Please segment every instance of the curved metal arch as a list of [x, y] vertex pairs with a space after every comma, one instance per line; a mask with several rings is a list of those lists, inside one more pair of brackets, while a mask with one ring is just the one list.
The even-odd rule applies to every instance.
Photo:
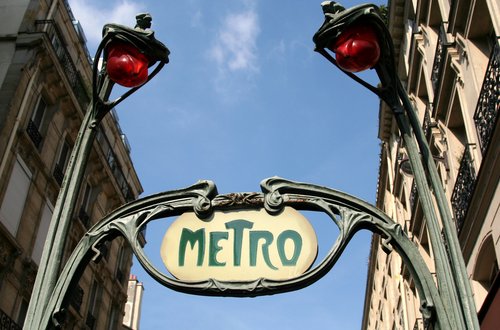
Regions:
[[[44, 315], [42, 325], [60, 327], [60, 313], [68, 303], [68, 292], [75, 286], [88, 263], [99, 258], [99, 246], [105, 242], [121, 236], [131, 244], [134, 253], [145, 270], [157, 281], [168, 288], [185, 293], [213, 296], [256, 296], [274, 294], [296, 290], [314, 283], [330, 271], [354, 235], [361, 229], [366, 229], [383, 236], [385, 246], [389, 249], [393, 249], [400, 255], [413, 277], [421, 302], [421, 311], [425, 319], [434, 325], [434, 329], [451, 329], [449, 317], [432, 277], [422, 258], [414, 245], [402, 231], [401, 227], [375, 207], [355, 197], [329, 188], [272, 177], [261, 182], [262, 193], [240, 193], [224, 195], [218, 195], [215, 185], [212, 181], [202, 181], [188, 188], [149, 196], [127, 204], [108, 215], [90, 229], [80, 241], [63, 269]], [[179, 215], [185, 212], [194, 211], [201, 219], [205, 219], [216, 210], [224, 210], [248, 208], [264, 208], [271, 214], [278, 214], [285, 206], [290, 206], [298, 210], [320, 211], [326, 213], [339, 227], [339, 235], [329, 252], [318, 265], [299, 276], [286, 280], [271, 280], [263, 278], [253, 281], [218, 281], [214, 279], [192, 282], [187, 282], [172, 278], [155, 268], [146, 256], [138, 240], [141, 229], [149, 222], [157, 219]]]

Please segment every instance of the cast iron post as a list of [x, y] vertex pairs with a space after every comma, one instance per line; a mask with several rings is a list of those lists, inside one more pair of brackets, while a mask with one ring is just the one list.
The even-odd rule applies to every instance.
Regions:
[[[347, 9], [332, 1], [324, 1], [322, 5], [326, 20], [313, 37], [316, 46], [316, 50], [347, 75], [380, 97], [391, 108], [405, 143], [424, 214], [428, 225], [430, 238], [435, 257], [436, 272], [440, 294], [446, 306], [451, 321], [456, 329], [479, 329], [479, 324], [464, 261], [461, 253], [456, 230], [442, 185], [426, 139], [410, 100], [398, 76], [394, 59], [394, 49], [391, 36], [376, 6], [369, 4], [362, 5]], [[353, 44], [347, 45], [354, 34], [365, 34], [362, 39], [366, 37], [368, 44], [373, 43], [378, 45], [368, 45], [368, 53], [360, 52], [361, 65], [352, 65], [349, 61], [356, 61], [343, 51], [350, 52]], [[375, 87], [353, 74], [368, 68], [375, 68], [380, 80], [380, 87]], [[335, 59], [325, 48], [335, 51], [340, 58]], [[441, 235], [439, 218], [442, 222], [444, 241]], [[435, 212], [434, 200], [437, 205], [440, 219]], [[341, 33], [350, 30], [345, 35]]]
[[[155, 39], [153, 31], [149, 29], [151, 25], [151, 16], [147, 14], [137, 14], [137, 24], [134, 29], [124, 26], [113, 24], [106, 24], [103, 29], [103, 38], [96, 52], [93, 65], [92, 100], [87, 110], [83, 120], [69, 160], [50, 224], [31, 298], [25, 322], [23, 329], [38, 330], [49, 300], [51, 297], [60, 272], [62, 268], [62, 260], [67, 236], [68, 236], [72, 217], [80, 190], [86, 166], [99, 125], [103, 117], [114, 107], [154, 77], [168, 61], [169, 50], [162, 43]], [[122, 95], [113, 101], [108, 101], [114, 82], [130, 88]], [[114, 55], [117, 59], [124, 54], [128, 59], [109, 62]], [[104, 53], [102, 67], [99, 69], [99, 59]], [[150, 75], [146, 70], [157, 63]]]

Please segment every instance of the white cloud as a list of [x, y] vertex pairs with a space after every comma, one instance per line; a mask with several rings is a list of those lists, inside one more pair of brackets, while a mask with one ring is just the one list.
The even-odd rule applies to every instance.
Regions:
[[254, 7], [253, 3], [247, 3], [247, 9], [242, 11], [229, 13], [222, 21], [211, 47], [208, 52], [209, 57], [216, 65], [217, 72], [213, 79], [214, 88], [224, 103], [232, 103], [239, 99], [255, 87], [253, 79], [255, 73], [259, 73], [258, 59], [257, 38], [260, 32], [259, 19]]
[[275, 46], [271, 48], [267, 55], [268, 58], [271, 59], [281, 62], [285, 60], [285, 56], [287, 49], [287, 47], [284, 40], [282, 39], [278, 42], [277, 42]]
[[252, 8], [246, 11], [239, 13], [233, 13], [226, 16], [220, 28], [215, 41], [209, 53], [211, 58], [215, 61], [218, 66], [219, 70], [226, 71], [242, 71], [253, 72], [258, 71], [257, 60], [257, 48], [256, 41], [260, 31], [257, 13]]
[[203, 25], [202, 21], [203, 17], [202, 11], [199, 9], [195, 9], [191, 17], [191, 26], [194, 27], [202, 27]]
[[102, 28], [104, 24], [111, 23], [121, 24], [134, 27], [135, 23], [135, 17], [138, 12], [143, 12], [145, 7], [142, 3], [126, 0], [116, 0], [112, 5], [106, 4], [106, 8], [103, 8], [102, 3], [98, 5], [95, 1], [81, 0], [70, 0], [69, 2], [74, 15], [77, 20], [79, 20], [84, 30], [89, 43], [95, 44], [99, 43], [102, 37]]

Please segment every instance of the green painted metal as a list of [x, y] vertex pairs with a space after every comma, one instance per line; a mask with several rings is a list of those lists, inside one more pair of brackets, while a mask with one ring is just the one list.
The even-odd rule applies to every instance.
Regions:
[[[325, 49], [334, 40], [338, 37], [347, 26], [354, 24], [363, 24], [370, 25], [377, 31], [381, 49], [381, 59], [374, 68], [380, 78], [381, 86], [377, 87], [371, 85], [354, 74], [339, 69], [356, 81], [380, 97], [392, 110], [405, 143], [420, 198], [422, 208], [428, 224], [430, 238], [435, 256], [435, 263], [440, 293], [447, 306], [455, 329], [479, 329], [479, 324], [464, 261], [460, 251], [457, 234], [443, 188], [427, 142], [424, 135], [416, 114], [398, 76], [394, 59], [394, 49], [391, 36], [376, 6], [369, 4], [362, 5], [346, 9], [332, 0], [321, 3], [325, 14], [325, 21], [313, 38], [316, 45], [316, 50], [338, 68], [336, 61]], [[443, 225], [444, 241], [441, 236], [439, 220], [435, 211], [431, 187], [434, 194], [441, 221]], [[448, 249], [444, 246], [446, 241]]]
[[[113, 85], [106, 74], [106, 62], [102, 63], [102, 68], [98, 68], [99, 62], [94, 60], [93, 69], [93, 86], [92, 101], [85, 114], [66, 169], [63, 181], [56, 203], [46, 239], [25, 322], [23, 329], [40, 329], [41, 320], [45, 314], [46, 308], [62, 268], [62, 260], [66, 239], [69, 233], [71, 221], [83, 179], [88, 158], [90, 154], [100, 121], [110, 110], [142, 86], [132, 88], [113, 101], [108, 101]], [[112, 41], [117, 40], [132, 44], [144, 52], [150, 60], [150, 66], [157, 64], [147, 81], [151, 80], [162, 68], [168, 61], [169, 50], [160, 42], [155, 39], [152, 31], [144, 29], [145, 25], [138, 22], [138, 26], [134, 29], [114, 24], [105, 25], [103, 31], [103, 39], [100, 44], [94, 58], [99, 59], [106, 51], [105, 47]], [[143, 16], [138, 16], [138, 20], [143, 19]]]
[[479, 329], [479, 322], [477, 316], [476, 308], [464, 260], [458, 238], [457, 229], [450, 210], [448, 206], [448, 201], [431, 152], [421, 125], [410, 101], [400, 81], [399, 80], [398, 90], [402, 101], [407, 111], [408, 116], [418, 144], [421, 152], [423, 162], [429, 174], [431, 185], [437, 202], [436, 203], [440, 212], [443, 229], [443, 234], [448, 246], [447, 250], [450, 260], [451, 265], [459, 296], [466, 322], [470, 329]]
[[[355, 234], [362, 229], [366, 229], [382, 236], [388, 253], [394, 249], [402, 258], [413, 278], [421, 300], [421, 310], [426, 321], [436, 329], [451, 329], [450, 316], [433, 281], [432, 276], [415, 246], [404, 233], [400, 226], [375, 207], [359, 199], [344, 193], [324, 187], [290, 181], [276, 177], [262, 181], [261, 186], [263, 193], [236, 193], [225, 195], [218, 195], [214, 182], [202, 181], [185, 189], [167, 192], [143, 198], [125, 205], [110, 214], [90, 229], [77, 246], [61, 274], [42, 321], [43, 328], [60, 327], [64, 311], [69, 302], [70, 293], [78, 281], [88, 263], [92, 260], [99, 261], [99, 245], [121, 236], [128, 241], [141, 265], [153, 278], [166, 287], [181, 292], [198, 295], [243, 297], [275, 294], [301, 289], [317, 281], [331, 270]], [[164, 218], [177, 216], [185, 212], [194, 211], [204, 222], [215, 211], [251, 209], [265, 208], [269, 214], [279, 214], [285, 206], [300, 210], [314, 211], [326, 213], [339, 229], [339, 235], [324, 259], [313, 268], [298, 277], [281, 281], [263, 278], [253, 281], [219, 281], [212, 279], [201, 281], [182, 281], [171, 277], [158, 268], [148, 259], [139, 241], [139, 236], [144, 226], [153, 221], [164, 221]]]
[[[50, 227], [24, 329], [40, 329], [61, 328], [64, 308], [68, 305], [70, 294], [90, 261], [99, 262], [99, 246], [120, 236], [129, 241], [137, 258], [146, 271], [158, 282], [171, 289], [186, 293], [211, 296], [261, 296], [297, 290], [316, 282], [332, 268], [354, 235], [361, 229], [367, 229], [382, 236], [387, 252], [394, 250], [402, 257], [414, 280], [421, 302], [422, 315], [433, 329], [465, 329], [463, 320], [457, 306], [458, 301], [448, 261], [439, 267], [441, 275], [438, 290], [427, 267], [415, 246], [402, 231], [400, 226], [375, 207], [352, 196], [324, 187], [289, 181], [274, 177], [261, 182], [262, 193], [241, 193], [218, 195], [215, 184], [209, 181], [203, 181], [185, 189], [162, 193], [131, 202], [113, 212], [90, 229], [79, 243], [60, 273], [62, 253], [85, 167], [98, 125], [107, 112], [139, 88], [132, 88], [112, 102], [108, 100], [113, 84], [108, 78], [105, 70], [106, 62], [100, 72], [95, 61], [93, 68], [93, 90], [92, 103], [86, 113], [63, 182]], [[298, 277], [280, 281], [262, 278], [254, 281], [219, 281], [212, 279], [194, 282], [185, 282], [171, 277], [155, 267], [147, 257], [140, 244], [139, 235], [147, 223], [193, 211], [202, 219], [206, 219], [216, 210], [245, 209], [256, 209], [265, 208], [269, 214], [278, 214], [286, 205], [298, 210], [325, 212], [339, 228], [340, 233], [325, 258], [314, 267]], [[404, 97], [400, 95], [400, 83], [390, 62], [376, 67], [384, 88], [375, 88], [351, 73], [345, 73], [378, 95], [392, 107], [408, 148], [413, 169], [427, 217], [438, 226], [437, 217], [432, 207], [432, 199], [423, 167], [410, 125], [414, 125], [414, 119]], [[154, 77], [168, 61], [169, 50], [154, 38], [154, 34], [149, 29], [151, 20], [148, 14], [137, 15], [138, 23], [134, 29], [114, 24], [107, 24], [104, 28], [102, 41], [98, 48], [95, 58], [106, 55], [106, 45], [115, 39], [131, 43], [146, 53], [150, 59], [150, 64], [158, 63], [148, 79]], [[337, 37], [343, 27], [358, 19], [367, 19], [383, 30], [374, 5], [365, 5], [346, 10], [336, 3], [324, 3], [325, 23], [315, 36], [317, 50], [334, 64], [335, 60], [324, 49], [327, 43]], [[384, 51], [393, 54], [391, 39], [385, 35]], [[478, 329], [465, 315], [467, 329]], [[444, 243], [434, 237], [433, 248], [438, 249]], [[421, 149], [426, 150], [421, 137], [417, 131], [417, 141]], [[427, 168], [432, 161], [424, 157]], [[448, 260], [446, 254], [442, 254], [442, 260]]]

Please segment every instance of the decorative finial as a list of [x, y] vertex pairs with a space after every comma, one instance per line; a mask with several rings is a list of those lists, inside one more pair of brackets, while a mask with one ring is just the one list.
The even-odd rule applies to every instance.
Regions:
[[152, 16], [148, 13], [140, 13], [136, 15], [136, 22], [135, 29], [140, 31], [144, 31], [151, 28]]
[[321, 3], [321, 4], [323, 11], [326, 14], [336, 14], [345, 10], [345, 7], [344, 7], [340, 4], [334, 1], [325, 1]]

